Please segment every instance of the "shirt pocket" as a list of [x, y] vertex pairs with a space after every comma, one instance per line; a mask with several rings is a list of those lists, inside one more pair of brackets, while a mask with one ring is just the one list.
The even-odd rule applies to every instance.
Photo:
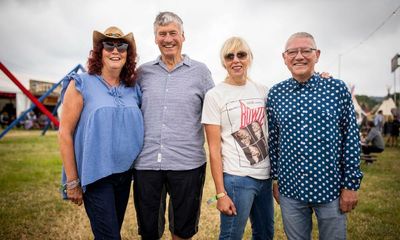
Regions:
[[323, 141], [323, 142], [327, 141], [331, 141], [333, 138], [333, 134], [335, 118], [334, 113], [331, 112], [326, 110], [315, 110], [313, 113], [313, 124], [314, 128], [313, 131], [318, 141]]

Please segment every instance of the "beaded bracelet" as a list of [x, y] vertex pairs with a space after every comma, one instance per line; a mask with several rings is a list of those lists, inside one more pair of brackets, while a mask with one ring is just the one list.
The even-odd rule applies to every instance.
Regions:
[[80, 186], [80, 180], [79, 178], [74, 180], [73, 180], [65, 183], [62, 187], [64, 192], [67, 192], [65, 191], [73, 189], [75, 188], [79, 186]]

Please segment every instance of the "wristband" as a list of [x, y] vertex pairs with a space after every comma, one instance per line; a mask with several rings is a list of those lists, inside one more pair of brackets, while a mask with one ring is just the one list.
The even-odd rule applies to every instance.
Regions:
[[207, 204], [209, 205], [216, 201], [217, 200], [227, 195], [227, 193], [225, 192], [221, 192], [223, 193], [219, 193], [212, 197], [207, 200]]
[[218, 193], [215, 197], [217, 200], [227, 195], [226, 192], [221, 192], [223, 193]]

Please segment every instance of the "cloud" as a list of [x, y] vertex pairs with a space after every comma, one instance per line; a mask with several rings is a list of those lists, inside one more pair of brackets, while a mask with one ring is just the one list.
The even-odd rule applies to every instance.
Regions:
[[[183, 51], [193, 58], [205, 62], [210, 69], [216, 82], [222, 81], [226, 74], [219, 61], [220, 47], [227, 38], [234, 35], [243, 37], [247, 40], [255, 55], [253, 64], [250, 74], [252, 79], [270, 86], [287, 78], [289, 73], [282, 61], [281, 55], [286, 39], [294, 32], [307, 31], [313, 34], [322, 53], [317, 69], [327, 71], [349, 83], [355, 84], [357, 94], [386, 95], [386, 85], [393, 85], [393, 75], [390, 71], [390, 60], [400, 49], [398, 42], [400, 38], [400, 12], [393, 16], [365, 42], [362, 41], [383, 22], [400, 4], [395, 0], [368, 1], [362, 0], [345, 1], [311, 0], [296, 1], [292, 0], [271, 1], [273, 0], [187, 1], [182, 0], [174, 1], [149, 0], [140, 2], [125, 0], [121, 1], [101, 0], [80, 1], [76, 0], [64, 1], [38, 0], [34, 1], [22, 1], [2, 0], [0, 4], [0, 30], [2, 34], [0, 49], [0, 59], [13, 73], [30, 76], [30, 78], [57, 81], [78, 63], [85, 64], [92, 44], [92, 30], [102, 31], [111, 25], [116, 25], [126, 32], [133, 32], [136, 40], [141, 63], [152, 60], [158, 56], [159, 52], [154, 42], [153, 25], [154, 18], [159, 11], [174, 11], [183, 18], [186, 38]], [[340, 69], [339, 74], [339, 54], [341, 54]], [[396, 85], [399, 92], [400, 84]]]

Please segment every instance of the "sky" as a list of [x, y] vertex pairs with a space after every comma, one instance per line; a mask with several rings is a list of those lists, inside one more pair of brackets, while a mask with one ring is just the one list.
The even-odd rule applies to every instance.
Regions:
[[[85, 66], [92, 43], [93, 30], [103, 31], [108, 27], [114, 25], [122, 29], [123, 33], [133, 32], [137, 45], [139, 57], [139, 64], [154, 60], [159, 54], [159, 50], [154, 41], [153, 23], [156, 15], [161, 11], [173, 11], [183, 19], [185, 38], [183, 52], [191, 58], [205, 63], [211, 71], [215, 83], [222, 82], [227, 74], [220, 62], [219, 55], [220, 48], [226, 39], [232, 36], [240, 36], [248, 42], [255, 56], [249, 74], [251, 79], [271, 86], [290, 77], [290, 73], [285, 66], [281, 55], [288, 37], [295, 32], [305, 31], [313, 35], [321, 52], [320, 59], [316, 66], [316, 71], [325, 71], [355, 87], [355, 93], [373, 96], [386, 96], [389, 88], [393, 93], [396, 78], [396, 90], [400, 93], [400, 66], [395, 73], [391, 73], [391, 60], [400, 50], [400, 0], [270, 0], [203, 0], [199, 1], [179, 0], [147, 0], [143, 1], [125, 0], [88, 0], [84, 1], [72, 0], [59, 1], [53, 0], [0, 0], [0, 60], [18, 79], [26, 84], [31, 79], [58, 82], [79, 63]], [[0, 75], [0, 90], [9, 88], [12, 84], [8, 78]]]

